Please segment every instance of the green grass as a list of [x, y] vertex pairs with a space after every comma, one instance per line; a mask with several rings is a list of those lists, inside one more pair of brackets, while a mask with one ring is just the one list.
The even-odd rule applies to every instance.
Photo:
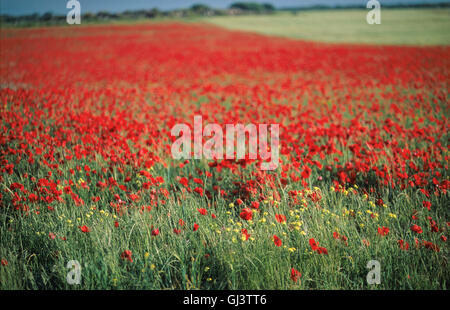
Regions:
[[[80, 185], [85, 179], [85, 170], [77, 171], [72, 163], [59, 166], [62, 172], [61, 178], [76, 180], [80, 196], [87, 204], [77, 207], [67, 194], [64, 202], [53, 203], [54, 211], [48, 210], [46, 203], [31, 203], [29, 212], [19, 215], [19, 211], [3, 208], [0, 214], [0, 257], [8, 261], [8, 266], [0, 266], [0, 289], [247, 289], [447, 289], [450, 271], [447, 267], [448, 248], [439, 240], [440, 234], [425, 233], [427, 239], [442, 246], [441, 252], [437, 253], [425, 248], [415, 249], [414, 240], [415, 234], [407, 229], [410, 224], [411, 210], [416, 209], [420, 218], [430, 215], [440, 224], [446, 221], [448, 197], [430, 198], [434, 208], [430, 212], [420, 206], [424, 196], [415, 190], [395, 191], [389, 200], [389, 190], [382, 192], [383, 201], [390, 201], [383, 207], [375, 205], [375, 198], [366, 196], [355, 186], [341, 192], [334, 192], [329, 181], [316, 182], [317, 174], [313, 173], [310, 180], [322, 194], [322, 200], [317, 204], [308, 199], [293, 204], [288, 191], [303, 188], [295, 183], [288, 185], [281, 193], [281, 200], [275, 203], [271, 197], [262, 203], [252, 222], [243, 221], [239, 216], [242, 206], [230, 206], [230, 200], [215, 196], [211, 201], [192, 192], [183, 197], [171, 191], [164, 206], [155, 207], [149, 212], [140, 212], [140, 207], [151, 204], [150, 194], [143, 195], [133, 209], [121, 216], [113, 212], [109, 202], [114, 201], [113, 192], [98, 189], [95, 185], [101, 177], [91, 174], [90, 190], [81, 190]], [[166, 176], [164, 187], [179, 186], [175, 178], [178, 174], [197, 175], [197, 169], [207, 170], [205, 163], [197, 162], [180, 169], [157, 166], [150, 173]], [[125, 175], [133, 176], [127, 187], [137, 190], [145, 179], [128, 167], [123, 173], [115, 169], [107, 174], [123, 184]], [[66, 264], [71, 260], [78, 260], [82, 267], [81, 284], [72, 286], [65, 281], [68, 271]], [[378, 260], [381, 265], [381, 285], [368, 285], [366, 281], [368, 270], [366, 266], [369, 260]], [[33, 187], [34, 182], [14, 175], [4, 177], [2, 191], [6, 200], [9, 185], [20, 181], [27, 188]], [[17, 171], [33, 171], [37, 179], [47, 177], [47, 168], [22, 162], [17, 165]], [[312, 237], [329, 250], [328, 256], [312, 252], [308, 241]], [[233, 189], [231, 173], [222, 172], [221, 188]], [[302, 273], [301, 282], [295, 283], [290, 280], [290, 268], [296, 268]], [[86, 164], [100, 172], [104, 163], [78, 162], [80, 168]], [[133, 263], [121, 259], [121, 253], [129, 248], [132, 252]], [[390, 233], [384, 237], [377, 235], [377, 228], [382, 226], [390, 227]], [[400, 238], [410, 243], [410, 250], [404, 251], [396, 244]], [[334, 230], [348, 237], [348, 244], [333, 238]], [[200, 176], [205, 182], [204, 188], [210, 190], [217, 175], [208, 179]], [[282, 239], [284, 246], [276, 247], [271, 239], [274, 233]], [[281, 225], [275, 219], [275, 214], [287, 215], [287, 222]], [[249, 240], [242, 240], [241, 228], [246, 228], [251, 236]], [[87, 225], [92, 232], [81, 233], [80, 225]], [[197, 208], [207, 208], [209, 215], [200, 215]], [[160, 230], [159, 236], [151, 236], [152, 226]], [[174, 235], [173, 228], [181, 228], [182, 234]], [[420, 220], [419, 225], [428, 230], [427, 222]], [[182, 218], [186, 224], [182, 229], [177, 222]], [[195, 222], [201, 226], [197, 231], [191, 230]], [[91, 202], [92, 196], [100, 196], [99, 202]], [[217, 219], [211, 219], [211, 213], [216, 213]], [[366, 246], [363, 240], [370, 240], [370, 246]], [[56, 234], [55, 240], [49, 237], [50, 233]], [[72, 167], [76, 175], [69, 174]], [[119, 227], [114, 226], [114, 221], [118, 221]], [[249, 167], [245, 175], [253, 168]]]
[[369, 10], [335, 10], [307, 11], [299, 12], [295, 15], [288, 12], [282, 12], [272, 15], [256, 15], [227, 17], [212, 17], [205, 19], [209, 22], [228, 29], [249, 31], [276, 36], [282, 36], [307, 40], [346, 43], [359, 43], [399, 45], [450, 45], [450, 9], [385, 9], [381, 8], [381, 25], [369, 25], [366, 21], [366, 15]]

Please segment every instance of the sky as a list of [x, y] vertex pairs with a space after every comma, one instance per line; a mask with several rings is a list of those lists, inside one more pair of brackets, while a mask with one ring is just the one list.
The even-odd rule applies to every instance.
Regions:
[[[316, 5], [365, 5], [368, 0], [78, 0], [81, 5], [81, 9], [82, 13], [88, 12], [95, 13], [99, 11], [120, 12], [127, 10], [150, 9], [155, 7], [161, 10], [170, 10], [180, 8], [189, 8], [192, 4], [199, 3], [206, 4], [214, 8], [227, 8], [231, 3], [240, 1], [263, 2], [274, 4], [276, 8], [291, 7], [298, 7]], [[65, 14], [69, 11], [66, 7], [67, 0], [0, 0], [0, 14], [16, 15], [24, 15], [36, 13], [42, 14], [46, 12], [51, 12], [55, 14]], [[404, 4], [415, 3], [431, 3], [450, 2], [449, 0], [379, 0], [380, 4], [396, 4], [400, 3]]]

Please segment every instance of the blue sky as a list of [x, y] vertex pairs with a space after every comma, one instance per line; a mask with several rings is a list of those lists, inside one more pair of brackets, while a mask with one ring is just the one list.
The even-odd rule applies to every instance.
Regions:
[[[196, 3], [203, 3], [216, 8], [227, 8], [231, 3], [244, 0], [79, 0], [82, 12], [97, 12], [103, 10], [111, 12], [120, 12], [125, 10], [148, 9], [155, 7], [162, 10], [169, 10], [179, 8], [187, 8]], [[19, 15], [38, 13], [42, 14], [48, 11], [59, 14], [65, 14], [67, 11], [66, 6], [67, 0], [0, 0], [0, 14]], [[369, 0], [272, 0], [250, 0], [254, 2], [266, 2], [271, 3], [277, 7], [295, 7], [308, 6], [318, 4], [332, 5], [357, 4], [363, 5]], [[447, 0], [379, 0], [382, 6], [385, 4], [410, 3], [429, 3], [450, 2]]]

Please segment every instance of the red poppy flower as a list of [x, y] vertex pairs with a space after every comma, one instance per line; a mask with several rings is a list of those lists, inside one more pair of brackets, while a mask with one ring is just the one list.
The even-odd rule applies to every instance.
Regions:
[[378, 234], [382, 236], [386, 236], [389, 232], [389, 228], [382, 226], [384, 227], [379, 227], [378, 230]]
[[128, 196], [130, 200], [134, 201], [133, 202], [139, 199], [139, 196], [135, 194], [129, 194], [129, 196]]
[[434, 220], [430, 219], [431, 232], [439, 232], [439, 229], [436, 222]]
[[181, 177], [179, 180], [179, 181], [183, 186], [188, 187], [188, 183], [189, 183], [188, 179], [184, 177]]
[[421, 227], [415, 224], [410, 227], [410, 228], [412, 231], [417, 233], [420, 234], [423, 232]]
[[197, 231], [199, 227], [200, 226], [196, 223], [194, 223], [193, 231]]
[[326, 248], [324, 247], [317, 247], [319, 248], [315, 251], [319, 254], [324, 254], [328, 255], [328, 252]]
[[242, 219], [247, 221], [252, 219], [253, 214], [251, 210], [252, 209], [246, 208], [245, 208], [241, 211], [240, 216]]
[[194, 189], [194, 192], [198, 193], [200, 196], [203, 196], [203, 188], [197, 187]]
[[245, 240], [248, 240], [250, 236], [250, 234], [248, 234], [248, 230], [243, 228], [241, 231], [241, 232], [245, 238]]
[[309, 238], [309, 243], [312, 250], [315, 251], [317, 250], [318, 246], [318, 245], [314, 239], [315, 238], [311, 238], [310, 240]]
[[193, 178], [193, 182], [198, 184], [203, 185], [203, 181], [201, 179], [197, 178]]
[[251, 204], [251, 208], [258, 209], [260, 204], [258, 201], [253, 201]]
[[278, 247], [280, 247], [282, 245], [282, 241], [278, 236], [274, 235], [273, 238], [274, 244]]
[[304, 166], [304, 168], [302, 172], [301, 173], [302, 178], [304, 179], [308, 179], [310, 177], [312, 169], [307, 166]]
[[199, 208], [201, 209], [197, 209], [200, 214], [202, 215], [206, 215], [207, 214], [207, 210], [203, 208]]
[[79, 227], [83, 233], [91, 232], [90, 231], [90, 229], [85, 225]]
[[154, 229], [153, 229], [151, 233], [152, 236], [156, 236], [160, 234], [158, 233], [160, 233], [158, 228]]
[[286, 222], [286, 216], [281, 214], [276, 214], [275, 217], [277, 222], [281, 223]]
[[319, 247], [319, 243], [317, 242], [312, 238], [309, 241], [309, 243], [311, 247], [312, 250], [319, 254], [326, 254], [327, 256], [328, 252], [327, 249], [324, 247]]
[[308, 197], [314, 202], [319, 202], [322, 198], [322, 197], [320, 193], [321, 192], [314, 192], [308, 195]]
[[440, 248], [435, 244], [431, 243], [433, 242], [423, 241], [423, 244], [425, 248], [430, 249], [436, 252], [440, 252]]
[[121, 257], [123, 260], [127, 259], [128, 261], [133, 262], [132, 257], [132, 252], [129, 250], [124, 250], [126, 251], [122, 252]]
[[422, 204], [423, 207], [428, 209], [430, 212], [431, 208], [431, 202], [427, 201], [423, 201]]
[[404, 250], [408, 250], [409, 246], [409, 244], [403, 240], [398, 240], [398, 242], [400, 249]]
[[291, 273], [290, 277], [293, 282], [297, 283], [300, 278], [302, 275], [299, 271], [294, 268], [291, 268]]

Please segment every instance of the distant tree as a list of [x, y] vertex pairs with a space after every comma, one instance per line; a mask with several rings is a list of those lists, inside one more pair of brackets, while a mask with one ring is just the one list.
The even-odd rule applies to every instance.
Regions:
[[[100, 19], [107, 19], [111, 17], [111, 14], [107, 11], [99, 11], [96, 15], [97, 18]], [[124, 13], [126, 13], [125, 11]]]
[[233, 3], [230, 5], [230, 9], [238, 9], [246, 11], [250, 10], [254, 10], [255, 8], [259, 7], [259, 5], [258, 3], [240, 2], [235, 2], [237, 3]]
[[47, 12], [43, 14], [40, 19], [43, 21], [49, 21], [53, 18], [53, 14], [51, 12]]
[[230, 9], [239, 9], [244, 11], [261, 12], [267, 11], [271, 11], [275, 10], [275, 8], [272, 4], [268, 3], [264, 3], [262, 4], [254, 2], [235, 2], [237, 3], [233, 3], [230, 5]]
[[272, 4], [268, 3], [263, 3], [262, 5], [264, 9], [264, 10], [269, 11], [274, 11], [275, 9], [275, 8]]
[[38, 13], [33, 13], [35, 14], [28, 15], [21, 17], [17, 17], [17, 20], [24, 19], [22, 20], [31, 21], [37, 21], [41, 18], [40, 17]]
[[148, 18], [153, 18], [157, 17], [161, 15], [161, 12], [156, 8], [154, 8], [146, 12], [145, 16]]
[[83, 15], [83, 19], [90, 20], [95, 18], [95, 15], [94, 14], [90, 12], [87, 12]]
[[203, 4], [195, 4], [191, 6], [191, 10], [195, 11], [194, 12], [202, 14], [212, 9], [207, 5]]

